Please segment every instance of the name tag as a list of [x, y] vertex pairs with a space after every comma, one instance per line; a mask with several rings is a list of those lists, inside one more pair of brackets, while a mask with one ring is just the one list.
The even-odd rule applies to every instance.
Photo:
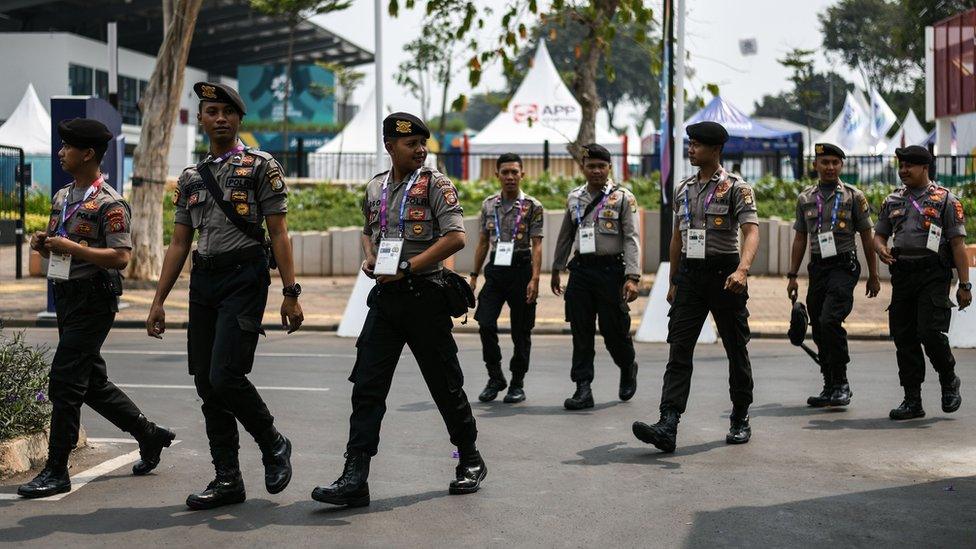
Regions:
[[56, 280], [69, 280], [72, 257], [70, 254], [60, 254], [52, 253], [49, 257], [47, 277], [51, 279]]
[[595, 228], [591, 225], [586, 227], [581, 227], [579, 232], [580, 238], [580, 243], [579, 250], [581, 254], [591, 254], [596, 253]]
[[833, 232], [822, 232], [817, 235], [820, 251], [821, 258], [829, 258], [837, 255], [837, 252], [834, 234]]
[[395, 275], [398, 271], [403, 244], [403, 239], [381, 239], [378, 250], [376, 262], [374, 269], [374, 274], [379, 275]]
[[697, 259], [704, 259], [706, 250], [706, 229], [688, 229], [687, 232], [686, 255], [688, 258]]
[[938, 252], [940, 246], [942, 235], [942, 227], [939, 227], [934, 224], [930, 224], [926, 247], [933, 252]]
[[494, 265], [499, 266], [511, 266], [514, 252], [514, 242], [498, 242], [496, 246]]

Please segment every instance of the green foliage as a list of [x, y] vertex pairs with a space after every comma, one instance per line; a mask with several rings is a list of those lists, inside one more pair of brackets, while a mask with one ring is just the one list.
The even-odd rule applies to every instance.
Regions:
[[17, 436], [39, 432], [46, 428], [51, 414], [51, 407], [47, 394], [49, 365], [46, 348], [31, 346], [25, 343], [23, 333], [16, 333], [9, 337], [0, 332], [0, 440], [6, 440]]
[[[804, 110], [797, 108], [797, 86], [795, 82], [792, 89], [773, 95], [764, 95], [761, 100], [754, 103], [754, 115], [775, 118], [782, 118], [805, 125], [809, 123], [812, 127], [822, 130], [826, 128], [841, 111], [846, 97], [845, 92], [854, 89], [854, 85], [848, 82], [841, 76], [832, 72], [823, 73], [814, 72], [802, 81], [799, 88], [809, 94], [810, 100]], [[831, 87], [833, 87], [833, 95], [831, 104]]]
[[250, 0], [251, 6], [255, 9], [263, 13], [284, 18], [289, 24], [294, 25], [315, 15], [344, 10], [353, 4], [351, 0]]

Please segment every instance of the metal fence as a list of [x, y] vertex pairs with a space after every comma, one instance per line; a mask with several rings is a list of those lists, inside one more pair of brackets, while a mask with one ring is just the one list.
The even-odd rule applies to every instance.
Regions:
[[16, 278], [22, 278], [22, 248], [24, 239], [25, 213], [25, 185], [20, 183], [25, 180], [30, 183], [30, 175], [24, 173], [24, 153], [22, 149], [0, 145], [0, 245], [15, 244]]

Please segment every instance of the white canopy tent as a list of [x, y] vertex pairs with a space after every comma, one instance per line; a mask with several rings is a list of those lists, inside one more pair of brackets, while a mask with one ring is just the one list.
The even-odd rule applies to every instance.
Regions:
[[[831, 124], [820, 136], [818, 142], [832, 143], [841, 147], [847, 155], [871, 155], [876, 154], [877, 140], [871, 137], [869, 113], [870, 109], [863, 97], [856, 97], [852, 92], [847, 92], [847, 96], [842, 110]], [[807, 154], [812, 155], [815, 143], [809, 143]], [[859, 96], [861, 92], [856, 92]]]
[[[524, 155], [541, 155], [544, 151], [544, 145], [548, 140], [550, 152], [556, 154], [565, 152], [565, 146], [576, 138], [582, 118], [582, 109], [560, 76], [550, 56], [544, 41], [540, 41], [531, 67], [509, 103], [507, 109], [501, 112], [480, 132], [469, 141], [469, 151], [476, 160], [470, 164], [469, 178], [476, 179], [489, 174], [482, 174], [482, 162], [478, 160], [479, 155], [495, 155], [507, 152], [514, 152]], [[612, 133], [606, 116], [597, 116], [596, 142], [604, 146], [613, 154], [622, 154], [622, 138]], [[622, 166], [618, 159], [614, 164], [615, 173], [620, 173]], [[640, 145], [634, 142], [633, 149], [638, 150]]]
[[51, 117], [44, 108], [32, 84], [29, 84], [20, 102], [10, 117], [0, 128], [0, 144], [22, 148], [27, 155], [51, 155]]
[[884, 154], [894, 154], [894, 149], [912, 145], [923, 145], [928, 138], [928, 134], [925, 130], [916, 116], [913, 110], [910, 109], [899, 128], [893, 136], [886, 141], [886, 146], [880, 152]]

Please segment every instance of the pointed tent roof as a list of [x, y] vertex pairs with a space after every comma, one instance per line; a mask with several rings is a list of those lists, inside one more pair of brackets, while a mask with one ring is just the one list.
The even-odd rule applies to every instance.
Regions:
[[22, 148], [26, 154], [51, 154], [51, 119], [40, 100], [32, 84], [29, 84], [20, 102], [10, 117], [0, 128], [0, 144], [9, 145]]
[[[537, 49], [530, 69], [509, 103], [507, 109], [501, 112], [480, 132], [470, 142], [472, 152], [491, 153], [508, 152], [513, 145], [526, 145], [519, 151], [532, 152], [541, 152], [544, 142], [549, 141], [551, 147], [572, 142], [577, 136], [582, 117], [581, 107], [561, 78], [551, 58], [544, 40], [541, 40]], [[620, 138], [611, 131], [605, 119], [597, 116], [596, 141], [613, 150], [620, 150]]]
[[710, 121], [722, 124], [726, 129], [731, 137], [736, 137], [762, 139], [777, 138], [792, 135], [799, 132], [778, 130], [766, 126], [752, 119], [734, 105], [720, 96], [715, 96], [706, 106], [697, 112], [686, 121], [685, 127], [703, 121]]
[[316, 150], [317, 153], [336, 153], [340, 152], [347, 153], [376, 153], [376, 136], [381, 127], [376, 119], [376, 107], [375, 88], [369, 95], [356, 114], [335, 137]]
[[[843, 108], [836, 118], [820, 137], [819, 142], [833, 143], [843, 148], [847, 155], [869, 155], [876, 154], [876, 140], [871, 137], [870, 130], [869, 106], [865, 107], [865, 101], [859, 91], [856, 95], [848, 91]], [[810, 143], [807, 148], [808, 154], [812, 154], [814, 143]]]
[[886, 143], [886, 146], [878, 153], [894, 154], [894, 150], [903, 146], [916, 145], [921, 145], [927, 140], [928, 134], [919, 121], [913, 110], [910, 109], [897, 131]]

